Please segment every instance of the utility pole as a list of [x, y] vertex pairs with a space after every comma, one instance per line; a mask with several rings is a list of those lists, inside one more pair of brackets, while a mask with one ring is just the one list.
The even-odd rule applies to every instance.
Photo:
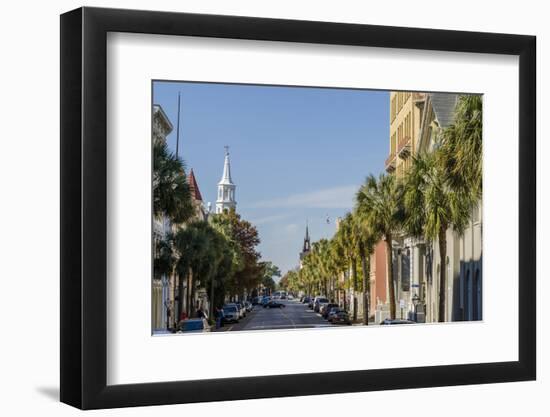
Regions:
[[178, 158], [179, 146], [180, 126], [180, 92], [178, 92], [178, 108], [177, 125], [177, 129], [176, 146], [176, 150], [175, 154], [176, 158]]

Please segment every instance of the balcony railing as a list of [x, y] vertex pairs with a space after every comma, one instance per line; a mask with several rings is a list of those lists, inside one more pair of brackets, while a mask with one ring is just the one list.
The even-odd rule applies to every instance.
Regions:
[[389, 173], [393, 172], [396, 168], [396, 156], [395, 152], [392, 152], [388, 157], [385, 162], [385, 168], [388, 173]]
[[401, 159], [405, 159], [409, 157], [411, 152], [411, 142], [410, 137], [405, 137], [401, 139], [402, 140], [398, 143], [397, 150], [397, 154]]

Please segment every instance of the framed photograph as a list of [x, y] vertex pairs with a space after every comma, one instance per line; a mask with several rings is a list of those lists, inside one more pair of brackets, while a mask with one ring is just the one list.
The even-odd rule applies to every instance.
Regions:
[[61, 15], [61, 401], [82, 409], [153, 405], [519, 381], [536, 379], [536, 236], [535, 37], [531, 36], [227, 16], [92, 8], [81, 8]]

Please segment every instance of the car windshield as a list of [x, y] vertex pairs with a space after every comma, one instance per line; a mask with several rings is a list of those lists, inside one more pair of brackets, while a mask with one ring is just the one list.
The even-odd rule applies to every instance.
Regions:
[[235, 306], [227, 306], [229, 307], [224, 307], [223, 310], [225, 312], [235, 312], [237, 311], [237, 307]]
[[328, 299], [324, 298], [322, 298], [317, 300], [319, 301], [317, 302], [322, 303], [328, 303]]

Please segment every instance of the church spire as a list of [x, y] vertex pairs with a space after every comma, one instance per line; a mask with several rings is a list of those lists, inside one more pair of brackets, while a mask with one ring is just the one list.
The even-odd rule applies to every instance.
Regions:
[[236, 186], [232, 181], [230, 168], [229, 151], [229, 147], [225, 145], [225, 152], [224, 165], [222, 177], [218, 185], [218, 197], [216, 203], [216, 213], [222, 213], [227, 210], [234, 209], [236, 208], [235, 193]]
[[301, 250], [300, 257], [300, 269], [303, 265], [302, 262], [304, 258], [311, 250], [311, 246], [309, 232], [308, 223], [306, 220], [306, 229], [305, 234], [302, 251]]
[[310, 239], [309, 234], [308, 223], [306, 220], [306, 229], [303, 247], [303, 253], [305, 253], [309, 252], [311, 248]]
[[225, 154], [224, 167], [222, 177], [219, 183], [220, 184], [233, 184], [231, 177], [231, 173], [229, 155], [229, 147], [225, 145]]

